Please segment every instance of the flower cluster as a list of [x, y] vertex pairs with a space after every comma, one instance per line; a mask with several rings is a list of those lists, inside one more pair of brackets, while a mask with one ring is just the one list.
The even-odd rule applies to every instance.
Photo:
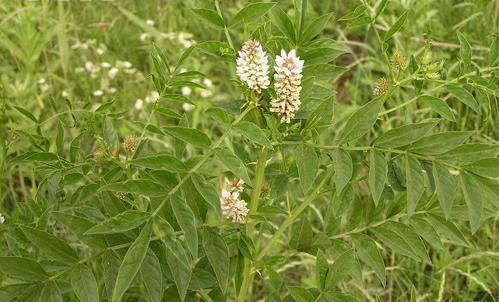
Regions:
[[396, 69], [400, 71], [404, 71], [407, 67], [407, 62], [406, 58], [404, 54], [400, 52], [395, 52], [393, 55], [393, 65]]
[[129, 136], [124, 138], [122, 145], [126, 152], [132, 153], [136, 150], [138, 143], [138, 139], [132, 136]]
[[269, 77], [268, 75], [269, 71], [268, 58], [261, 45], [257, 40], [249, 40], [244, 43], [241, 51], [238, 52], [239, 55], [236, 61], [237, 65], [236, 72], [241, 81], [245, 83], [249, 88], [258, 92], [262, 89], [267, 89], [270, 83]]
[[376, 96], [379, 96], [387, 92], [387, 91], [389, 87], [389, 83], [387, 79], [383, 77], [383, 78], [380, 79], [377, 84], [374, 88], [373, 90], [373, 94]]
[[270, 111], [278, 114], [282, 122], [290, 123], [290, 120], [294, 117], [295, 113], [300, 107], [300, 97], [302, 73], [304, 61], [298, 58], [294, 49], [287, 53], [283, 50], [281, 50], [281, 55], [276, 57], [276, 64], [274, 78], [275, 81], [274, 86], [277, 94], [277, 98], [272, 100]]
[[240, 194], [244, 189], [244, 181], [240, 180], [236, 180], [230, 181], [227, 179], [225, 179], [225, 185], [221, 192], [221, 204], [223, 216], [232, 221], [241, 223], [244, 222], [249, 212], [246, 201], [240, 199]]

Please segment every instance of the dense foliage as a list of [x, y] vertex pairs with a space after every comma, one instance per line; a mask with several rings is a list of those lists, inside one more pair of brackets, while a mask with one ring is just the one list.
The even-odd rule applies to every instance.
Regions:
[[0, 301], [495, 301], [499, 295], [497, 233], [499, 190], [498, 27], [499, 1], [403, 0], [335, 1], [290, 0], [275, 2], [235, 1], [94, 1], [1, 1], [0, 6], [0, 198], [2, 254], [0, 258]]

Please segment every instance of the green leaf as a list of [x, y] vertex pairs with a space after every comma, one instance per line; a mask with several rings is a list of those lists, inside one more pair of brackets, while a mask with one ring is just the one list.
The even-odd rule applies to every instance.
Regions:
[[472, 132], [462, 131], [448, 131], [427, 136], [417, 141], [411, 145], [409, 149], [412, 152], [427, 155], [435, 155], [444, 153], [454, 149], [465, 142], [472, 134]]
[[27, 110], [23, 108], [18, 106], [14, 106], [14, 108], [22, 114], [30, 119], [36, 123], [38, 123], [38, 121], [34, 115], [30, 112]]
[[229, 27], [232, 27], [242, 22], [247, 22], [259, 20], [271, 9], [273, 8], [276, 3], [274, 2], [259, 2], [253, 3], [248, 5], [239, 11], [234, 17], [231, 21]]
[[166, 194], [165, 188], [158, 183], [148, 179], [137, 179], [133, 180], [132, 179], [122, 182], [109, 184], [104, 186], [100, 188], [100, 191], [106, 191], [121, 192], [137, 194], [154, 197], [163, 196]]
[[71, 285], [76, 295], [81, 302], [92, 302], [99, 301], [99, 297], [98, 286], [94, 275], [91, 269], [86, 265], [83, 264], [78, 266], [72, 271], [70, 275]]
[[198, 192], [203, 198], [207, 203], [207, 204], [213, 208], [219, 217], [221, 217], [221, 212], [220, 198], [218, 193], [214, 186], [208, 182], [201, 176], [197, 174], [193, 174], [191, 177], [192, 183], [193, 181], [194, 186]]
[[107, 250], [104, 254], [101, 265], [102, 269], [102, 278], [104, 282], [107, 301], [111, 301], [113, 293], [114, 286], [116, 282], [116, 279], [121, 262], [121, 259], [117, 256], [115, 251], [111, 250]]
[[332, 12], [321, 16], [313, 20], [306, 28], [303, 33], [301, 37], [301, 43], [306, 42], [310, 40], [321, 33], [330, 20], [332, 16]]
[[483, 207], [483, 199], [480, 186], [472, 175], [462, 171], [460, 174], [460, 182], [464, 197], [466, 203], [468, 208], [468, 215], [472, 233], [475, 233], [479, 228], [482, 215]]
[[202, 233], [203, 235], [203, 246], [207, 257], [214, 271], [217, 278], [218, 283], [222, 292], [226, 293], [229, 277], [229, 263], [230, 265], [229, 251], [226, 243], [222, 236], [219, 235], [214, 229], [210, 228], [204, 228]]
[[300, 180], [300, 182], [303, 192], [307, 192], [316, 179], [319, 168], [320, 161], [314, 149], [314, 148], [304, 145], [300, 145], [295, 151], [296, 163]]
[[63, 300], [60, 292], [55, 282], [56, 281], [46, 282], [41, 292], [39, 299], [40, 302], [44, 301], [57, 302], [63, 302]]
[[383, 226], [399, 235], [408, 245], [419, 259], [424, 261], [431, 262], [431, 261], [428, 255], [426, 247], [423, 241], [415, 231], [410, 227], [408, 225], [393, 221], [390, 221], [383, 225]]
[[478, 161], [482, 159], [490, 158], [495, 157], [499, 154], [499, 146], [497, 145], [476, 143], [471, 143], [462, 145], [450, 151], [443, 154], [438, 155], [438, 158], [455, 162], [471, 162]]
[[446, 219], [448, 219], [452, 210], [452, 206], [456, 189], [456, 181], [454, 177], [449, 172], [447, 167], [442, 164], [438, 163], [437, 161], [433, 161], [433, 175], [435, 180], [437, 195], [443, 212]]
[[424, 104], [428, 105], [432, 109], [438, 113], [441, 116], [450, 121], [455, 122], [456, 122], [454, 114], [452, 110], [449, 105], [445, 101], [440, 98], [425, 95], [420, 97]]
[[273, 6], [270, 16], [272, 21], [272, 24], [278, 28], [291, 42], [296, 43], [296, 35], [294, 27], [292, 22], [288, 15], [281, 9], [277, 6]]
[[342, 192], [344, 188], [349, 182], [352, 176], [353, 172], [353, 164], [352, 159], [349, 153], [342, 149], [335, 149], [333, 152], [333, 156], [335, 175], [335, 181], [336, 189], [338, 196]]
[[56, 145], [57, 154], [59, 157], [63, 157], [64, 153], [64, 128], [63, 128], [61, 123], [60, 122], [57, 124], [57, 128]]
[[376, 149], [372, 149], [369, 153], [369, 186], [375, 205], [377, 206], [383, 192], [386, 181], [387, 175], [387, 164], [384, 153]]
[[74, 250], [64, 241], [58, 238], [53, 235], [38, 229], [33, 228], [25, 226], [19, 226], [29, 241], [41, 251], [45, 256], [49, 257], [49, 259], [59, 261], [66, 264], [70, 265], [75, 263], [79, 260], [78, 256]]
[[383, 42], [386, 42], [394, 36], [401, 28], [404, 24], [407, 18], [408, 11], [405, 11], [398, 19], [388, 30], [385, 34], [383, 38]]
[[151, 249], [148, 249], [146, 256], [143, 262], [140, 270], [140, 274], [142, 282], [144, 286], [146, 299], [149, 302], [161, 302], [163, 295], [164, 288], [163, 287], [163, 276], [161, 263], [155, 254]]
[[167, 262], [171, 272], [180, 297], [182, 301], [184, 301], [191, 278], [192, 274], [192, 269], [191, 271], [188, 255], [183, 247], [177, 239], [167, 241], [166, 246], [166, 252], [165, 254]]
[[139, 211], [134, 210], [130, 210], [121, 213], [116, 216], [110, 218], [94, 226], [85, 232], [86, 235], [97, 234], [104, 234], [119, 233], [128, 231], [137, 228], [150, 218], [150, 213]]
[[217, 27], [223, 28], [225, 27], [225, 23], [222, 17], [215, 11], [209, 9], [199, 8], [197, 9], [192, 9], [197, 15], [201, 16], [201, 17]]
[[288, 290], [292, 298], [297, 302], [314, 302], [314, 298], [310, 292], [306, 289], [301, 287], [291, 286], [287, 286]]
[[432, 225], [422, 218], [417, 215], [413, 215], [410, 219], [409, 222], [416, 232], [436, 249], [443, 249], [443, 246], [441, 242], [440, 238]]
[[425, 136], [430, 130], [434, 128], [437, 122], [424, 122], [418, 123], [408, 124], [392, 129], [382, 134], [374, 140], [373, 145], [378, 146], [389, 148], [398, 148], [412, 143]]
[[112, 118], [110, 116], [106, 116], [104, 120], [103, 127], [102, 125], [103, 136], [108, 148], [109, 148], [109, 151], [113, 152], [119, 150], [119, 140], [117, 132], [113, 124]]
[[384, 97], [378, 97], [369, 102], [358, 109], [350, 116], [341, 130], [338, 136], [337, 141], [341, 144], [355, 140], [362, 136], [370, 130], [376, 121], [378, 114], [381, 109], [384, 102]]
[[273, 150], [272, 144], [268, 139], [264, 131], [255, 124], [251, 122], [245, 121], [241, 121], [234, 126], [239, 132], [243, 136], [249, 140], [255, 143]]
[[418, 202], [422, 196], [424, 192], [424, 182], [422, 168], [418, 160], [412, 156], [406, 153], [405, 159], [406, 177], [407, 199], [407, 210], [409, 215], [413, 214], [417, 206]]
[[132, 283], [140, 268], [145, 258], [148, 249], [152, 228], [149, 222], [142, 230], [136, 240], [132, 244], [127, 251], [119, 268], [113, 292], [112, 302], [120, 302], [124, 294]]
[[313, 237], [313, 231], [310, 223], [306, 216], [303, 216], [300, 220], [293, 225], [291, 233], [291, 237], [289, 241], [289, 247], [299, 250], [307, 250], [312, 243]]
[[388, 0], [382, 0], [378, 5], [376, 9], [375, 15], [374, 19], [378, 19], [376, 18], [381, 15], [385, 9], [388, 3]]
[[204, 147], [209, 147], [211, 143], [210, 138], [204, 133], [199, 130], [191, 128], [175, 126], [169, 126], [161, 128], [163, 131], [170, 135], [187, 143], [189, 143], [195, 146]]
[[176, 72], [181, 67], [184, 62], [191, 54], [195, 47], [196, 46], [190, 46], [189, 48], [185, 49], [181, 56], [177, 62], [176, 66], [175, 64], [174, 72]]
[[385, 287], [386, 281], [386, 275], [384, 262], [378, 249], [375, 242], [368, 236], [363, 234], [357, 234], [352, 236], [352, 240], [358, 257], [371, 268], [373, 269], [376, 275]]
[[474, 173], [481, 176], [486, 177], [495, 178], [499, 178], [499, 158], [488, 158], [480, 160], [467, 165], [463, 168]]
[[16, 279], [27, 281], [42, 281], [48, 278], [49, 276], [44, 270], [39, 263], [31, 259], [22, 257], [5, 256], [0, 258], [0, 271], [4, 274], [8, 275]]
[[469, 67], [471, 64], [472, 54], [472, 50], [471, 46], [465, 36], [459, 31], [457, 31], [457, 34], [460, 46], [459, 51], [460, 49], [460, 56], [465, 65], [465, 66]]
[[243, 161], [242, 161], [228, 149], [218, 148], [215, 151], [215, 155], [222, 164], [228, 168], [237, 178], [242, 179], [246, 183], [250, 185], [252, 183], [247, 171], [246, 167]]
[[450, 221], [445, 220], [445, 218], [440, 216], [430, 214], [426, 218], [430, 224], [434, 227], [437, 232], [451, 242], [457, 245], [468, 246], [468, 244], [464, 236], [460, 230], [455, 226], [455, 224]]
[[371, 228], [371, 229], [384, 244], [394, 251], [400, 254], [411, 258], [417, 261], [421, 260], [414, 252], [410, 245], [406, 242], [404, 238], [395, 232], [383, 226]]
[[348, 249], [340, 254], [335, 260], [329, 271], [327, 275], [327, 279], [325, 287], [325, 290], [330, 290], [334, 288], [334, 286], [340, 282], [349, 275], [350, 275], [355, 267], [356, 263], [356, 259], [351, 249]]
[[106, 102], [99, 106], [94, 112], [97, 113], [103, 113], [109, 110], [114, 103], [115, 101], [113, 98], [113, 100]]
[[137, 166], [155, 170], [160, 170], [162, 169], [173, 172], [185, 172], [187, 169], [184, 163], [175, 157], [168, 154], [153, 154], [155, 155], [150, 155], [134, 159], [130, 161], [130, 163]]
[[52, 212], [52, 215], [57, 221], [65, 226], [75, 233], [79, 240], [91, 246], [106, 247], [104, 239], [98, 236], [90, 236], [84, 234], [89, 229], [94, 226], [94, 223], [84, 217], [78, 216], [63, 212]]
[[185, 241], [190, 252], [194, 259], [196, 259], [198, 254], [198, 236], [196, 228], [196, 223], [194, 214], [189, 206], [185, 200], [177, 196], [173, 196], [171, 199], [171, 206], [176, 219], [181, 228], [184, 233]]
[[323, 291], [326, 289], [326, 277], [328, 276], [329, 266], [329, 265], [322, 249], [318, 249], [316, 257], [315, 274], [316, 278], [316, 282], [320, 290]]
[[477, 113], [480, 113], [480, 108], [478, 103], [475, 99], [472, 94], [465, 89], [461, 87], [453, 85], [450, 85], [446, 86], [449, 92], [457, 98], [457, 99]]
[[34, 152], [30, 151], [18, 156], [11, 160], [11, 164], [18, 163], [39, 162], [51, 162], [59, 160], [58, 156], [56, 154], [49, 152]]

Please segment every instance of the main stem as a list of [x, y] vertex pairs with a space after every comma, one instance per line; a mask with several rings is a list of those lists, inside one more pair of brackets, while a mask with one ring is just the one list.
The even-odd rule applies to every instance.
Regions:
[[299, 216], [319, 195], [322, 189], [329, 181], [332, 173], [328, 174], [321, 182], [312, 192], [303, 203], [300, 204], [297, 208], [293, 210], [290, 216], [288, 216], [271, 238], [270, 240], [258, 255], [256, 260], [261, 260], [273, 247], [277, 242], [279, 238], [283, 235], [285, 231]]
[[[251, 201], [249, 215], [253, 215], [257, 213], [259, 203], [260, 199], [261, 190], [264, 182], [264, 175], [266, 164], [268, 152], [267, 148], [264, 147], [260, 150], [255, 173], [255, 179], [253, 188], [251, 196]], [[239, 292], [238, 301], [242, 302], [246, 300], [247, 296], [251, 296], [251, 286], [253, 282], [252, 264], [250, 259], [245, 258], [244, 263], [244, 270], [243, 274], [244, 278]], [[250, 220], [246, 226], [246, 232], [247, 236], [253, 237], [254, 230], [255, 226], [255, 221]]]

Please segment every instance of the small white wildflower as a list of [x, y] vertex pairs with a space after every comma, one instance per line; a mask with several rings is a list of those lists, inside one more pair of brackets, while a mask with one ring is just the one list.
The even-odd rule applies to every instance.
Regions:
[[111, 64], [107, 62], [101, 62], [100, 66], [103, 68], [110, 68], [111, 66]]
[[193, 35], [186, 33], [181, 32], [177, 34], [177, 40], [184, 48], [188, 48], [195, 44], [195, 41], [191, 39]]
[[143, 107], [143, 103], [144, 103], [142, 99], [137, 99], [134, 106], [137, 111], [140, 111]]
[[270, 111], [277, 113], [282, 122], [290, 123], [290, 121], [295, 115], [301, 104], [300, 97], [302, 73], [304, 61], [299, 59], [296, 55], [296, 51], [294, 49], [287, 53], [283, 50], [281, 50], [281, 55], [276, 57], [275, 63], [276, 62], [274, 78], [275, 82], [274, 85], [277, 95], [277, 99], [272, 99]]
[[249, 212], [249, 210], [245, 201], [240, 199], [239, 192], [235, 191], [234, 192], [230, 192], [224, 188], [221, 192], [221, 202], [222, 212], [224, 216], [228, 219], [232, 220], [232, 222], [237, 222], [241, 223], [244, 222]]
[[200, 96], [203, 98], [207, 98], [213, 95], [213, 92], [210, 90], [206, 89], [202, 89], [200, 92]]
[[41, 86], [40, 84], [40, 88], [41, 92], [45, 92], [49, 90], [50, 89], [50, 85], [46, 84], [42, 84]]
[[63, 90], [61, 94], [62, 96], [62, 97], [66, 98], [70, 95], [69, 94], [67, 90]]
[[108, 90], [109, 93], [113, 94], [117, 92], [117, 89], [114, 87], [110, 87]]
[[142, 33], [139, 38], [140, 40], [140, 41], [144, 42], [149, 38], [149, 34], [147, 33]]
[[186, 87], [182, 87], [181, 90], [182, 95], [187, 96], [189, 96], [191, 94], [192, 90], [190, 87], [184, 86]]
[[38, 80], [38, 84], [40, 84], [40, 85], [45, 83], [46, 82], [45, 78], [41, 78]]
[[85, 64], [85, 69], [89, 72], [91, 72], [95, 70], [95, 66], [93, 62], [89, 61], [88, 60]]
[[238, 57], [236, 60], [237, 65], [236, 72], [241, 81], [245, 83], [249, 88], [258, 92], [262, 89], [267, 89], [270, 83], [268, 74], [269, 72], [268, 57], [266, 53], [259, 42], [255, 40], [249, 40], [244, 43], [241, 51], [238, 52]]
[[88, 45], [87, 43], [83, 43], [79, 41], [78, 41], [74, 44], [73, 44], [71, 48], [74, 49], [88, 49]]
[[94, 96], [98, 97], [103, 95], [103, 91], [99, 89], [99, 90], [94, 91], [93, 94]]
[[131, 68], [132, 68], [132, 63], [131, 63], [128, 61], [121, 61], [117, 60], [117, 64], [119, 67], [128, 68], [126, 69]]
[[192, 104], [188, 103], [183, 103], [182, 105], [182, 109], [186, 112], [188, 112], [195, 108], [196, 107]]
[[117, 69], [119, 68], [113, 67], [108, 71], [108, 76], [110, 79], [114, 79], [116, 76], [119, 70]]
[[152, 91], [151, 94], [145, 97], [145, 101], [148, 103], [150, 103], [158, 101], [160, 97], [159, 93], [156, 91]]
[[105, 49], [104, 48], [100, 48], [100, 47], [96, 49], [96, 53], [99, 55], [101, 55], [105, 53]]
[[86, 69], [82, 67], [78, 67], [76, 68], [75, 69], [75, 73], [83, 73], [85, 70]]
[[0, 213], [0, 224], [4, 224], [5, 220], [5, 219], [4, 215]]
[[203, 84], [208, 88], [214, 87], [213, 86], [213, 84], [211, 80], [206, 78], [203, 80]]
[[152, 26], [156, 25], [155, 24], [155, 21], [150, 19], [147, 19], [146, 21], [147, 25]]

